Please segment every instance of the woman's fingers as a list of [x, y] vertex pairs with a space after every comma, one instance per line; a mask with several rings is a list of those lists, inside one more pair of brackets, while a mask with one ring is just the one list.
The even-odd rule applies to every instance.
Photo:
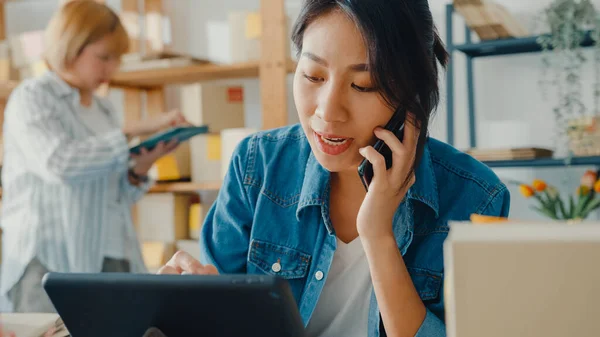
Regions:
[[409, 151], [416, 152], [416, 149], [420, 132], [421, 131], [415, 116], [413, 113], [408, 112], [406, 115], [406, 119], [404, 129], [404, 137], [402, 142], [404, 145]]
[[177, 269], [167, 265], [165, 265], [158, 270], [157, 274], [162, 275], [179, 275], [180, 273]]
[[367, 146], [359, 150], [359, 153], [364, 157], [372, 164], [374, 177], [372, 182], [376, 180], [385, 179], [386, 175], [386, 169], [385, 158], [379, 153], [371, 146]]
[[172, 266], [172, 267], [181, 269], [183, 273], [184, 272], [195, 274], [203, 269], [203, 265], [189, 254], [183, 251], [176, 252], [166, 265]]

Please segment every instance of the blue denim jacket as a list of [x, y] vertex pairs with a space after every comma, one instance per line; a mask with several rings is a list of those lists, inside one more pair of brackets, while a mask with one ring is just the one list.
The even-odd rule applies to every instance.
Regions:
[[[288, 280], [304, 323], [308, 324], [325, 282], [336, 248], [336, 237], [329, 215], [329, 173], [316, 160], [300, 124], [279, 129], [260, 132], [242, 141], [235, 151], [218, 198], [211, 208], [203, 225], [200, 242], [202, 263], [215, 264], [220, 273], [273, 274]], [[508, 216], [510, 196], [505, 186], [489, 168], [471, 157], [437, 140], [429, 139], [416, 175], [416, 181], [399, 207], [394, 218], [394, 231], [398, 245], [414, 284], [428, 311], [417, 336], [445, 336], [443, 283], [444, 271], [442, 250], [444, 239], [448, 236], [448, 220], [468, 220], [472, 213], [500, 216]], [[368, 323], [369, 336], [384, 336], [376, 298], [372, 292]], [[278, 272], [272, 271], [272, 265], [278, 261], [281, 267]], [[320, 270], [326, 277], [314, 277]]]

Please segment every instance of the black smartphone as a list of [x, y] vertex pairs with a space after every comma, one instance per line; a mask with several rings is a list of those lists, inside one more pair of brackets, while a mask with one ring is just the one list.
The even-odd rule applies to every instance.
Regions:
[[[405, 118], [406, 120], [406, 108], [399, 107], [394, 113], [390, 120], [385, 126], [384, 128], [394, 133], [399, 140], [403, 141]], [[358, 167], [358, 173], [365, 188], [368, 192], [368, 187], [372, 181], [374, 173], [372, 164], [368, 160], [364, 159]], [[386, 165], [386, 169], [389, 169], [392, 165], [392, 153], [390, 148], [386, 145], [384, 141], [379, 139], [373, 147], [378, 152], [385, 158]]]

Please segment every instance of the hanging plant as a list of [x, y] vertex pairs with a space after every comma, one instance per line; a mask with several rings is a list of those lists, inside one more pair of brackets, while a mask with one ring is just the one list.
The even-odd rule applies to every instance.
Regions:
[[[591, 89], [582, 86], [582, 67], [587, 61], [581, 45], [584, 40], [590, 38], [595, 42], [600, 41], [600, 19], [595, 7], [590, 0], [554, 0], [549, 6], [545, 8], [537, 19], [537, 23], [550, 29], [550, 33], [541, 35], [537, 40], [542, 49], [542, 76], [540, 83], [543, 93], [546, 98], [552, 97], [558, 100], [553, 109], [558, 135], [557, 140], [562, 139], [566, 133], [569, 122], [576, 118], [590, 114], [582, 99], [584, 91]], [[593, 65], [595, 77], [592, 88], [594, 100], [592, 115], [600, 116], [600, 44], [595, 43]], [[554, 92], [549, 96], [549, 88], [555, 88]]]

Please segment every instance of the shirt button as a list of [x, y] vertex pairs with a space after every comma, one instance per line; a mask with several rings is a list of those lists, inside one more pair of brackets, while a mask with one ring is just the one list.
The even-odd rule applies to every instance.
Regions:
[[316, 281], [317, 280], [319, 281], [323, 279], [324, 275], [322, 271], [317, 271], [315, 274]]
[[277, 262], [272, 265], [272, 271], [276, 273], [280, 272], [281, 271], [281, 267], [280, 263]]

